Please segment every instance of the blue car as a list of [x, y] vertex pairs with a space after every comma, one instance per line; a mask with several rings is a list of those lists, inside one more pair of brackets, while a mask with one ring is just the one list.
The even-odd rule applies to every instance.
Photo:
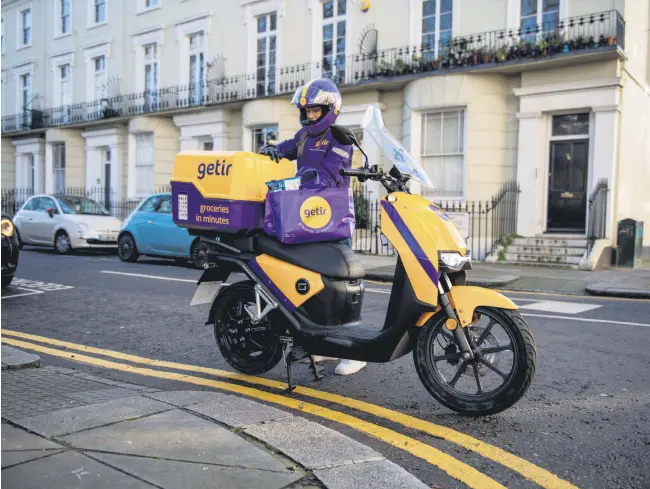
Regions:
[[206, 258], [207, 247], [198, 238], [189, 234], [187, 230], [178, 226], [173, 222], [171, 193], [158, 193], [144, 199], [125, 221], [118, 236], [118, 254], [121, 260], [127, 262], [135, 262], [140, 255], [175, 259], [178, 262], [191, 261], [195, 267], [203, 269]]

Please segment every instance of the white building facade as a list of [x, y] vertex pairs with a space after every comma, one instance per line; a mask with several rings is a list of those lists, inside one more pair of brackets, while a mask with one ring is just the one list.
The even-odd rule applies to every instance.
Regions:
[[[595, 213], [604, 214], [606, 223], [599, 236], [614, 245], [617, 223], [626, 217], [650, 223], [650, 5], [649, 0], [355, 0], [143, 0], [2, 0], [2, 188], [54, 192], [71, 187], [110, 188], [114, 199], [139, 199], [168, 184], [176, 153], [184, 149], [257, 151], [266, 141], [290, 138], [299, 128], [298, 111], [288, 103], [296, 86], [321, 75], [338, 81], [345, 103], [338, 122], [358, 132], [372, 163], [383, 163], [371, 139], [362, 135], [361, 118], [370, 103], [382, 108], [387, 126], [422, 163], [437, 189], [411, 188], [433, 200], [456, 204], [492, 200], [510, 180], [519, 184], [518, 207], [511, 232], [528, 238], [552, 233], [589, 238]], [[650, 232], [645, 233], [643, 246], [650, 247]]]

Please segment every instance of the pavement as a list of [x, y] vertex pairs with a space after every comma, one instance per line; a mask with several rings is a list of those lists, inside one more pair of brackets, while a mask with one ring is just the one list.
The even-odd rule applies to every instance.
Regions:
[[[505, 290], [537, 292], [550, 292], [568, 294], [586, 294], [615, 297], [650, 299], [650, 262], [645, 262], [640, 268], [614, 268], [596, 271], [586, 271], [535, 266], [475, 263], [471, 271], [467, 272], [467, 284], [476, 286], [498, 288]], [[366, 279], [389, 282], [393, 280], [397, 256], [387, 256], [358, 254], [366, 268]]]
[[[646, 488], [650, 475], [650, 377], [642, 374], [650, 363], [650, 301], [586, 295], [506, 291], [502, 293], [515, 302], [534, 335], [538, 351], [536, 375], [527, 393], [515, 406], [499, 414], [478, 419], [460, 417], [439, 404], [424, 387], [415, 370], [412, 353], [383, 364], [371, 364], [352, 376], [339, 376], [334, 373], [337, 362], [323, 362], [323, 380], [315, 381], [306, 364], [295, 365], [292, 376], [298, 392], [292, 396], [285, 395], [286, 376], [282, 362], [266, 374], [241, 379], [225, 361], [216, 346], [212, 325], [205, 324], [210, 304], [190, 306], [201, 271], [166, 260], [142, 257], [135, 263], [122, 263], [115, 254], [78, 252], [68, 256], [58, 256], [50, 250], [26, 246], [21, 252], [21, 263], [15, 283], [2, 291], [2, 344], [40, 355], [46, 367], [74, 368], [76, 383], [88, 375], [119, 383], [109, 387], [134, 389], [133, 384], [160, 391], [202, 390], [247, 398], [315, 422], [371, 448], [430, 487], [441, 489], [583, 489]], [[363, 304], [363, 328], [376, 332], [383, 327], [392, 284], [367, 281]], [[43, 369], [3, 370], [3, 382], [9, 375]], [[56, 408], [82, 407], [82, 399]], [[472, 387], [473, 376], [462, 380], [463, 387]], [[496, 340], [501, 341], [505, 332], [493, 330]], [[511, 358], [504, 356], [500, 363], [507, 369]], [[281, 455], [297, 461], [288, 451]], [[496, 375], [486, 374], [489, 383]]]
[[276, 408], [241, 397], [209, 391], [167, 391], [130, 383], [118, 382], [60, 367], [26, 368], [35, 366], [34, 355], [3, 345], [1, 358], [12, 357], [14, 369], [2, 373], [2, 482], [5, 489], [65, 489], [73, 487], [113, 488], [230, 488], [235, 489], [326, 488], [333, 489], [386, 487], [423, 489], [427, 486], [407, 471], [371, 448], [321, 424]]

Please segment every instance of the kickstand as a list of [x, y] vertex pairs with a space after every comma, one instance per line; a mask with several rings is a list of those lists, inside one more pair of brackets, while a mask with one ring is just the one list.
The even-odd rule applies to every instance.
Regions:
[[287, 376], [288, 382], [288, 388], [282, 391], [282, 393], [291, 393], [296, 388], [292, 384], [292, 367], [294, 356], [292, 351], [293, 343], [292, 338], [287, 338], [285, 343], [283, 347], [283, 357], [286, 369]]
[[309, 355], [310, 361], [310, 368], [313, 374], [315, 380], [321, 380], [325, 377], [324, 376], [320, 374], [320, 371], [324, 370], [323, 369], [323, 367], [318, 367], [316, 364], [312, 355]]
[[296, 387], [292, 385], [292, 365], [291, 358], [289, 358], [286, 364], [286, 370], [288, 382], [288, 388], [287, 388], [281, 392], [285, 394], [289, 393], [292, 393], [295, 388]]

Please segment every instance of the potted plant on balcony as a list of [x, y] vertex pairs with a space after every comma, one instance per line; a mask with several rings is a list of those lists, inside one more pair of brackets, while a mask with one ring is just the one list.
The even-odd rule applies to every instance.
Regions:
[[549, 46], [549, 42], [545, 39], [543, 39], [539, 41], [537, 46], [540, 54], [544, 56], [548, 56]]
[[507, 58], [506, 48], [502, 47], [497, 50], [495, 54], [495, 57], [498, 62], [504, 62], [508, 59]]

